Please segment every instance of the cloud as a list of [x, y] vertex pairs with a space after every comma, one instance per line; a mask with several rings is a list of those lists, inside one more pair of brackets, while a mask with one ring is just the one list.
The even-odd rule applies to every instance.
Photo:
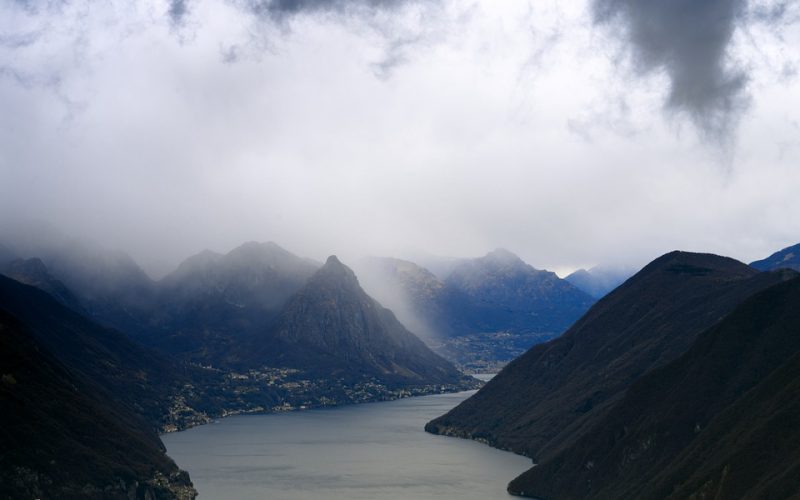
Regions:
[[169, 7], [167, 13], [173, 26], [179, 26], [183, 24], [185, 17], [188, 13], [189, 9], [186, 0], [169, 0]]
[[[245, 0], [239, 4], [253, 13], [262, 17], [268, 17], [277, 21], [284, 21], [292, 16], [300, 14], [333, 12], [338, 13], [348, 13], [358, 11], [373, 11], [381, 9], [395, 9], [409, 3], [417, 3], [412, 0]], [[435, 3], [435, 0], [430, 0], [422, 3]]]
[[[594, 0], [593, 7], [594, 20], [597, 24], [611, 25], [631, 50], [636, 70], [644, 75], [663, 71], [669, 79], [670, 86], [666, 104], [667, 110], [685, 113], [708, 136], [719, 139], [726, 139], [735, 127], [742, 112], [748, 105], [747, 87], [749, 79], [747, 71], [733, 61], [730, 50], [736, 26], [747, 18], [747, 4], [745, 0], [686, 0], [664, 1], [619, 0]], [[780, 10], [770, 10], [770, 16], [781, 17]]]
[[[273, 240], [297, 253], [322, 260], [329, 254], [399, 255], [409, 248], [444, 255], [474, 256], [503, 245], [540, 268], [584, 267], [613, 260], [641, 262], [675, 247], [711, 251], [754, 259], [796, 241], [800, 228], [797, 171], [800, 88], [775, 76], [779, 69], [789, 78], [800, 65], [791, 48], [800, 44], [796, 26], [784, 27], [781, 42], [766, 23], [789, 18], [764, 9], [764, 21], [737, 19], [734, 55], [744, 62], [738, 69], [730, 67], [728, 46], [718, 69], [726, 79], [747, 69], [748, 86], [736, 96], [752, 95], [746, 119], [739, 121], [734, 173], [725, 178], [692, 137], [677, 135], [662, 118], [663, 91], [660, 78], [643, 83], [618, 78], [584, 2], [527, 2], [484, 0], [405, 1], [399, 6], [367, 1], [265, 3], [260, 17], [246, 0], [157, 0], [51, 3], [32, 9], [0, 1], [0, 200], [0, 218], [26, 215], [51, 222], [68, 234], [126, 250], [155, 274], [172, 271], [180, 260], [204, 248], [226, 251], [248, 240]], [[769, 56], [770, 66], [752, 64], [762, 60], [752, 47]]]

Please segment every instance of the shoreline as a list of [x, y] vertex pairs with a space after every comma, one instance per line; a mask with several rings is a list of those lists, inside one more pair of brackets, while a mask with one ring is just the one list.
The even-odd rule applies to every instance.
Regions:
[[355, 401], [335, 403], [292, 405], [285, 404], [268, 409], [261, 407], [229, 410], [225, 410], [220, 414], [213, 415], [201, 414], [195, 414], [201, 421], [194, 421], [180, 425], [165, 425], [158, 429], [159, 439], [163, 436], [218, 422], [222, 419], [233, 416], [246, 415], [268, 415], [301, 412], [312, 410], [331, 409], [360, 405], [395, 401], [412, 398], [448, 394], [454, 394], [478, 390], [496, 374], [490, 374], [479, 373], [468, 375], [480, 383], [476, 387], [468, 388], [445, 385], [424, 386], [408, 388], [390, 392], [373, 398]]

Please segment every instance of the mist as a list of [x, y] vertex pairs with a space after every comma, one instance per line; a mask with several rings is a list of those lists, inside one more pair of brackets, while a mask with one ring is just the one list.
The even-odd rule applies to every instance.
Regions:
[[[49, 3], [7, 2], [0, 7], [0, 176], [0, 242], [16, 238], [17, 228], [46, 224], [65, 236], [128, 252], [154, 279], [173, 271], [182, 260], [205, 249], [224, 253], [246, 241], [273, 241], [295, 254], [321, 261], [335, 253], [350, 265], [363, 255], [475, 257], [498, 247], [509, 248], [535, 267], [564, 273], [597, 265], [636, 267], [672, 249], [715, 252], [749, 262], [800, 240], [800, 172], [800, 100], [796, 72], [800, 58], [791, 49], [800, 43], [796, 7], [773, 2], [737, 3], [715, 46], [707, 87], [729, 94], [699, 102], [677, 99], [683, 71], [638, 45], [635, 37], [615, 35], [597, 16], [597, 1], [562, 5], [557, 2], [235, 2], [57, 2]], [[613, 20], [635, 29], [639, 14], [616, 1]], [[673, 41], [680, 18], [659, 32]], [[623, 59], [632, 54], [647, 65], [627, 67]], [[741, 86], [715, 85], [744, 74]], [[724, 146], [706, 132], [725, 133]]]

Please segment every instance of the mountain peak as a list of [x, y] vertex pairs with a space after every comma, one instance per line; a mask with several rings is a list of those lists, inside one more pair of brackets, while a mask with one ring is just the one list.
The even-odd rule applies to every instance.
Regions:
[[248, 354], [262, 364], [268, 360], [281, 366], [295, 367], [354, 380], [363, 376], [376, 377], [386, 383], [397, 384], [458, 383], [461, 376], [453, 366], [435, 354], [401, 324], [390, 310], [384, 308], [361, 288], [354, 272], [333, 254], [297, 294], [288, 303], [282, 312], [276, 328], [263, 343], [253, 346]]
[[230, 251], [227, 255], [230, 256], [239, 256], [253, 258], [261, 257], [270, 254], [286, 254], [290, 253], [274, 242], [266, 242], [248, 241]]
[[41, 259], [37, 257], [26, 259], [17, 259], [8, 264], [8, 271], [11, 273], [15, 273], [20, 274], [22, 273], [39, 278], [45, 277], [50, 278], [48, 269]]
[[332, 255], [327, 258], [325, 263], [316, 273], [312, 279], [334, 283], [338, 285], [346, 284], [360, 288], [360, 285], [354, 271], [340, 261], [337, 256]]
[[744, 277], [754, 274], [754, 270], [748, 266], [732, 258], [706, 253], [698, 253], [683, 251], [672, 251], [654, 260], [643, 269], [641, 274], [645, 275], [651, 272], [665, 272], [671, 274], [682, 275], [707, 276], [721, 273], [729, 277], [737, 276]]
[[519, 262], [523, 262], [521, 258], [512, 252], [504, 248], [496, 248], [496, 249], [486, 254], [484, 258], [495, 261], [502, 262], [514, 263]]
[[344, 267], [344, 266], [341, 262], [336, 255], [330, 255], [327, 259], [325, 265], [326, 266], [339, 266]]

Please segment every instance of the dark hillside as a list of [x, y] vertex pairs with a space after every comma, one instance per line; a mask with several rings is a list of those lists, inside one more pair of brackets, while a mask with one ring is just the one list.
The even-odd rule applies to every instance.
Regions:
[[0, 499], [42, 498], [47, 499], [192, 499], [196, 494], [186, 473], [181, 471], [165, 453], [158, 436], [150, 425], [125, 406], [107, 397], [107, 392], [92, 380], [85, 378], [57, 361], [31, 331], [6, 311], [0, 309], [0, 401]]
[[800, 277], [758, 293], [738, 307], [720, 323], [699, 336], [689, 351], [672, 363], [650, 373], [634, 384], [623, 399], [580, 440], [563, 452], [535, 467], [512, 482], [510, 491], [538, 497], [555, 499], [616, 498], [660, 499], [665, 498], [787, 498], [800, 495], [800, 333]]
[[431, 432], [487, 440], [491, 445], [530, 455], [540, 462], [552, 457], [559, 451], [570, 446], [597, 423], [622, 396], [629, 386], [650, 370], [665, 365], [685, 352], [699, 333], [713, 325], [751, 295], [795, 275], [791, 272], [777, 273], [761, 273], [733, 259], [706, 254], [672, 252], [657, 259], [599, 302], [561, 337], [534, 347], [507, 367], [475, 395], [445, 415], [429, 423], [426, 429]]

